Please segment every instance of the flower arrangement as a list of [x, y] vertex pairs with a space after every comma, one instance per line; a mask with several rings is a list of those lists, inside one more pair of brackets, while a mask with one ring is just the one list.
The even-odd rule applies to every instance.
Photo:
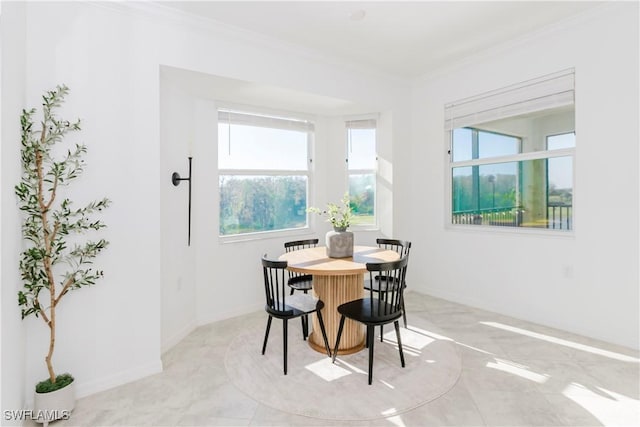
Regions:
[[345, 231], [350, 226], [353, 215], [350, 203], [350, 198], [348, 193], [345, 193], [341, 200], [341, 204], [329, 203], [327, 205], [327, 209], [323, 210], [313, 207], [308, 207], [307, 212], [314, 213], [327, 216], [327, 221], [330, 222], [336, 231]]

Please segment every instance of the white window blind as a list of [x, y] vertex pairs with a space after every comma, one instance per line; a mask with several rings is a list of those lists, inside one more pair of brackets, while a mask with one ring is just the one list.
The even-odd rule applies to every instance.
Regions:
[[361, 120], [356, 120], [346, 121], [345, 124], [347, 129], [375, 129], [377, 121], [374, 119], [365, 119]]
[[574, 69], [568, 69], [562, 71], [461, 100], [445, 105], [445, 129], [449, 130], [504, 118], [518, 116], [539, 111], [565, 106], [574, 105]]
[[237, 125], [244, 125], [278, 129], [291, 130], [305, 132], [313, 132], [314, 128], [314, 124], [310, 121], [256, 114], [250, 114], [226, 110], [218, 110], [218, 118], [219, 122]]

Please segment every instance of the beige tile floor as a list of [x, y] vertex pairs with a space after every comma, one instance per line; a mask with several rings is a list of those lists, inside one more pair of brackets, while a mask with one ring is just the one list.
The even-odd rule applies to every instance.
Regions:
[[253, 400], [234, 387], [226, 373], [223, 361], [226, 349], [238, 330], [249, 325], [265, 325], [266, 313], [258, 312], [200, 327], [163, 356], [164, 372], [144, 379], [78, 400], [71, 419], [51, 423], [51, 427], [84, 426], [343, 426], [599, 426], [640, 426], [639, 352], [633, 350], [409, 291], [406, 299], [409, 324], [412, 316], [421, 316], [438, 327], [454, 340], [462, 358], [462, 374], [459, 381], [448, 393], [410, 412], [384, 419], [342, 422], [303, 417], [275, 410]]

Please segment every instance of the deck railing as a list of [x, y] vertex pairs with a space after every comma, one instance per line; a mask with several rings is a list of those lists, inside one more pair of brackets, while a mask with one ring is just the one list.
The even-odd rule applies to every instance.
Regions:
[[[455, 211], [452, 215], [452, 224], [458, 224], [483, 225], [513, 227], [528, 226], [523, 223], [524, 210], [516, 207], [505, 207], [503, 208], [493, 208], [463, 211]], [[542, 221], [542, 225], [538, 224], [531, 226], [536, 227], [544, 227], [552, 229], [571, 230], [572, 226], [572, 205], [564, 204], [549, 204], [547, 208], [547, 216], [546, 221]]]
[[522, 210], [511, 207], [505, 208], [494, 208], [475, 210], [453, 212], [452, 219], [452, 224], [464, 224], [483, 225], [502, 226], [515, 227], [520, 226], [522, 219]]
[[547, 210], [548, 212], [548, 217], [547, 228], [555, 229], [572, 230], [572, 205], [568, 204], [560, 203], [550, 203]]

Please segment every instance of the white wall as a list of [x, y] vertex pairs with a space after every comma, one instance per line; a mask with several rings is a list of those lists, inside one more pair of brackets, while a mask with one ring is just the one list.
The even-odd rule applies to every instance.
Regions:
[[[144, 20], [133, 20], [98, 6], [71, 3], [27, 3], [25, 89], [26, 106], [39, 106], [42, 92], [64, 82], [71, 88], [62, 112], [66, 118], [82, 117], [83, 123], [80, 139], [88, 146], [86, 173], [71, 187], [78, 205], [107, 195], [114, 203], [102, 216], [108, 227], [102, 234], [111, 244], [96, 261], [96, 266], [104, 270], [106, 276], [93, 287], [69, 293], [58, 307], [58, 333], [54, 365], [58, 373], [71, 372], [76, 378], [78, 396], [82, 396], [160, 371], [160, 288], [159, 83], [157, 66], [151, 66], [156, 53], [147, 39]], [[23, 322], [27, 332], [25, 393], [24, 400], [30, 402], [35, 382], [46, 377], [44, 358], [47, 347], [47, 329], [40, 319], [30, 318]], [[17, 118], [18, 111], [13, 110], [10, 114]]]
[[[280, 254], [284, 238], [220, 245], [212, 216], [216, 215], [215, 149], [211, 143], [212, 127], [206, 120], [214, 109], [209, 97], [198, 99], [184, 94], [160, 77], [163, 65], [344, 100], [389, 111], [407, 107], [408, 84], [362, 71], [328, 64], [317, 58], [276, 46], [270, 47], [262, 40], [206, 26], [179, 16], [157, 14], [154, 8], [143, 3], [45, 2], [26, 4], [26, 23], [17, 27], [27, 35], [20, 46], [25, 55], [23, 90], [26, 106], [38, 106], [41, 93], [63, 82], [72, 89], [64, 109], [65, 116], [83, 118], [82, 139], [88, 147], [86, 174], [74, 185], [74, 198], [87, 201], [107, 195], [114, 203], [102, 216], [108, 226], [103, 234], [112, 244], [96, 261], [106, 275], [96, 286], [70, 294], [59, 308], [58, 339], [54, 363], [58, 371], [74, 373], [81, 397], [161, 370], [161, 351], [174, 344], [195, 325], [263, 307], [258, 258], [264, 253]], [[20, 401], [30, 403], [34, 383], [45, 377], [46, 329], [39, 318], [7, 324], [11, 336], [18, 336], [23, 325], [27, 332], [26, 350], [14, 353], [24, 357], [25, 373], [12, 378], [8, 386], [22, 391]], [[194, 132], [193, 222], [191, 247], [186, 246], [186, 182], [175, 188], [170, 182], [171, 172], [187, 173], [188, 138]], [[8, 172], [16, 176], [17, 140], [13, 146], [2, 142], [3, 185]], [[13, 252], [21, 239], [15, 225], [4, 226], [5, 212], [11, 212], [12, 206], [3, 204], [3, 268], [6, 238]], [[318, 193], [331, 193], [323, 185], [327, 164], [316, 166], [321, 170]], [[3, 105], [3, 117], [19, 117], [14, 104]], [[394, 122], [393, 127], [408, 129], [408, 118]], [[3, 309], [3, 349], [6, 344]], [[17, 53], [7, 60], [21, 59]]]
[[[20, 276], [18, 272], [19, 252], [21, 245], [20, 220], [17, 209], [12, 208], [17, 204], [13, 188], [20, 180], [20, 164], [19, 160], [20, 142], [20, 129], [19, 114], [24, 105], [25, 43], [25, 8], [23, 3], [2, 4], [0, 19], [1, 78], [0, 91], [2, 96], [1, 105], [0, 183], [0, 205], [3, 209], [0, 213], [0, 284], [0, 322], [2, 342], [0, 346], [0, 410], [18, 410], [23, 408], [25, 365], [24, 357], [25, 347], [25, 329], [21, 320], [20, 310], [17, 304], [17, 293], [20, 288]], [[20, 420], [5, 420], [3, 412], [2, 425], [20, 425]]]
[[[412, 285], [430, 294], [634, 348], [639, 348], [638, 147], [639, 112], [638, 107], [638, 4], [626, 2], [606, 6], [556, 27], [475, 57], [416, 83], [413, 92], [413, 115], [412, 160], [408, 169], [411, 181], [418, 184], [422, 191], [405, 194], [401, 211], [412, 212], [407, 221], [413, 225], [414, 247], [412, 251]], [[575, 230], [572, 236], [552, 237], [545, 235], [472, 230], [462, 231], [445, 227], [445, 207], [450, 197], [444, 192], [447, 169], [443, 114], [446, 103], [571, 67], [575, 67], [576, 85], [575, 119], [577, 139], [574, 194]]]
[[[84, 120], [82, 139], [89, 145], [86, 174], [74, 187], [79, 199], [87, 200], [107, 195], [115, 203], [104, 215], [111, 247], [97, 260], [107, 276], [94, 287], [69, 295], [61, 307], [56, 365], [59, 372], [70, 371], [77, 377], [80, 397], [161, 370], [160, 353], [197, 324], [250, 311], [262, 303], [258, 258], [264, 253], [280, 254], [283, 238], [225, 244], [217, 241], [216, 208], [213, 133], [206, 120], [215, 109], [209, 97], [197, 99], [162, 81], [160, 67], [164, 65], [372, 106], [392, 120], [386, 137], [394, 146], [381, 148], [392, 185], [393, 223], [388, 233], [415, 241], [409, 279], [412, 287], [465, 302], [631, 346], [637, 347], [638, 220], [610, 222], [609, 210], [602, 211], [602, 194], [608, 193], [630, 217], [637, 219], [638, 172], [637, 45], [637, 14], [614, 11], [635, 6], [626, 4], [592, 19], [472, 62], [472, 66], [416, 83], [411, 104], [406, 83], [377, 76], [357, 68], [332, 65], [311, 56], [220, 28], [209, 29], [195, 21], [146, 13], [144, 3], [46, 3], [3, 4], [2, 15], [13, 8], [26, 7], [26, 25], [16, 24], [17, 49], [7, 58], [3, 41], [2, 187], [11, 187], [19, 173], [16, 145], [7, 144], [4, 122], [19, 115], [17, 104], [38, 105], [42, 92], [64, 82], [72, 89], [64, 112]], [[444, 229], [444, 164], [443, 103], [571, 66], [576, 68], [576, 128], [578, 133], [575, 237], [554, 239], [521, 235], [455, 232]], [[14, 260], [4, 258], [20, 244], [12, 198], [2, 190], [2, 280], [3, 400], [7, 390], [22, 390], [21, 401], [30, 400], [33, 384], [45, 376], [46, 331], [39, 319], [15, 322], [16, 306], [6, 311], [6, 279], [15, 281]], [[183, 137], [194, 131], [194, 184], [192, 247], [186, 247], [186, 184], [174, 188], [170, 181], [171, 172], [187, 173], [188, 140]], [[329, 155], [336, 146], [318, 147], [318, 196], [332, 200], [336, 184], [330, 176]], [[6, 103], [6, 62], [25, 60], [15, 91]], [[618, 188], [588, 172], [596, 161], [605, 174], [632, 187]], [[27, 332], [26, 350], [6, 351], [7, 339], [21, 337], [22, 326]], [[5, 387], [6, 361], [24, 365], [24, 372], [10, 373]], [[604, 149], [603, 142], [619, 144], [620, 150]], [[506, 263], [491, 256], [498, 251], [505, 254]], [[373, 233], [366, 233], [362, 240], [373, 241]], [[574, 277], [563, 277], [568, 266]], [[615, 76], [603, 85], [603, 76]]]

